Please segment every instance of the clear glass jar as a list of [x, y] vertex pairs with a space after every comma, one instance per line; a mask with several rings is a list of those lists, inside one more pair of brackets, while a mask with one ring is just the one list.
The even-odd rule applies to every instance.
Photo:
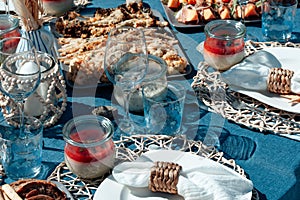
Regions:
[[210, 22], [205, 26], [204, 30], [206, 35], [206, 39], [204, 43], [203, 53], [204, 59], [208, 64], [216, 69], [221, 71], [229, 69], [230, 67], [239, 62], [244, 58], [244, 38], [246, 31], [246, 27], [240, 22], [232, 20], [215, 20]]
[[17, 18], [10, 16], [12, 15], [1, 14], [0, 17], [0, 39], [8, 37], [17, 37], [21, 36], [19, 28], [19, 20]]
[[[149, 83], [158, 83], [161, 85], [165, 85], [165, 87], [163, 88], [156, 88], [153, 92], [153, 94], [157, 94], [164, 91], [167, 86], [167, 65], [164, 60], [159, 57], [152, 55], [148, 54], [148, 62], [149, 62], [147, 74], [141, 84], [141, 87], [138, 87], [131, 95], [129, 109], [133, 112], [143, 112], [144, 107], [143, 104], [142, 89], [140, 88]], [[123, 103], [122, 90], [116, 86], [114, 88], [114, 93], [113, 93], [116, 100], [119, 104], [123, 106], [124, 105]]]
[[113, 126], [110, 120], [106, 118], [101, 116], [87, 115], [82, 115], [74, 118], [67, 122], [63, 128], [63, 136], [66, 143], [64, 151], [66, 165], [68, 166], [69, 170], [79, 177], [89, 179], [96, 178], [101, 176], [108, 172], [114, 165], [115, 155], [115, 147], [113, 142], [112, 137], [114, 131]]

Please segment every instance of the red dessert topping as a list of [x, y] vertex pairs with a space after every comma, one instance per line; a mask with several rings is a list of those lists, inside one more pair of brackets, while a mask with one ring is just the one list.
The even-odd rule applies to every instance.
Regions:
[[204, 43], [204, 47], [206, 50], [219, 55], [232, 55], [240, 52], [244, 50], [244, 43], [243, 38], [231, 40], [222, 40], [215, 38], [207, 38], [205, 42]]
[[[66, 155], [73, 159], [77, 161], [86, 163], [99, 161], [100, 160], [114, 153], [114, 144], [112, 140], [108, 141], [102, 145], [98, 145], [93, 147], [78, 147], [67, 143], [65, 147], [65, 151]], [[93, 143], [99, 141], [103, 139], [103, 132], [99, 130], [86, 130], [76, 133], [74, 133], [70, 136], [72, 140], [73, 140], [80, 143]]]
[[[3, 49], [4, 52], [10, 52], [9, 49], [13, 49], [11, 50], [14, 51], [18, 44], [19, 40], [20, 39], [12, 39], [14, 40], [9, 40], [5, 41]], [[1, 37], [0, 35], [0, 39], [12, 37], [19, 37], [20, 35], [20, 34], [18, 30], [14, 30], [12, 31], [11, 31], [2, 35]], [[8, 28], [9, 27], [1, 26], [0, 25], [0, 30], [4, 30]]]

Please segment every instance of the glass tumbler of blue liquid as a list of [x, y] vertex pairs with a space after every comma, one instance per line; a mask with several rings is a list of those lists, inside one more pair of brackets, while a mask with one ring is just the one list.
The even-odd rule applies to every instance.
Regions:
[[263, 0], [262, 15], [262, 29], [263, 35], [265, 40], [270, 41], [275, 41], [283, 43], [287, 42], [291, 39], [293, 30], [295, 17], [298, 3], [297, 0]]
[[174, 82], [169, 82], [166, 84], [162, 84], [158, 82], [154, 82], [144, 85], [142, 91], [143, 95], [144, 109], [144, 113], [146, 124], [147, 132], [153, 134], [160, 134], [172, 136], [181, 135], [181, 125], [183, 114], [185, 95], [186, 97], [186, 89], [181, 84]]
[[42, 150], [43, 128], [43, 124], [37, 119], [33, 117], [24, 116], [24, 126], [21, 130], [18, 125], [21, 116], [15, 116], [13, 117], [9, 117], [0, 121], [0, 160], [5, 172], [5, 175], [12, 180], [16, 180], [28, 178], [33, 178], [39, 175], [42, 165]]

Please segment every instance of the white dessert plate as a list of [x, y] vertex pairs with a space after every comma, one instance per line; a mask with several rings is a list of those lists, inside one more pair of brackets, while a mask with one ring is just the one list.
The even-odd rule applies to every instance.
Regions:
[[[105, 199], [116, 200], [140, 200], [144, 199], [151, 200], [185, 200], [181, 196], [177, 195], [171, 195], [163, 193], [154, 193], [147, 189], [149, 188], [138, 188], [128, 187], [118, 183], [111, 174], [110, 176], [103, 181], [97, 189], [94, 196], [93, 200]], [[189, 166], [199, 164], [200, 161], [208, 158], [201, 157], [190, 153], [178, 151], [166, 150], [158, 150], [154, 151], [150, 151], [143, 154], [136, 161], [160, 161], [173, 162], [177, 163], [183, 167], [181, 168], [188, 168]], [[231, 173], [238, 173], [223, 165], [217, 163], [223, 169], [231, 171]], [[209, 160], [215, 164], [215, 161]]]
[[[292, 104], [289, 99], [284, 98], [277, 94], [272, 93], [267, 91], [265, 92], [261, 92], [247, 90], [239, 88], [235, 88], [231, 87], [231, 89], [235, 91], [246, 95], [255, 99], [259, 101], [275, 108], [289, 112], [296, 113], [300, 113], [300, 103], [296, 104]], [[286, 47], [272, 47], [268, 48], [264, 48], [264, 50], [269, 52], [275, 56], [280, 62], [282, 66], [281, 67], [285, 69], [293, 70], [296, 73], [300, 73], [300, 65], [299, 67], [300, 59], [300, 49], [298, 48]]]

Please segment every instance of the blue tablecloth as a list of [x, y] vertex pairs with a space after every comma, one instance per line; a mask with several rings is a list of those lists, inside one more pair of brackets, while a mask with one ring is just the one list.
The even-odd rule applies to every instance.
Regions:
[[[177, 29], [171, 26], [172, 29], [179, 40], [194, 69], [187, 79], [183, 81], [186, 86], [189, 93], [185, 110], [184, 123], [185, 132], [191, 139], [202, 139], [204, 134], [216, 133], [221, 142], [216, 143], [228, 158], [233, 158], [245, 171], [247, 175], [253, 182], [255, 187], [260, 195], [260, 199], [267, 199], [274, 200], [278, 199], [285, 200], [300, 199], [300, 142], [273, 134], [264, 134], [260, 132], [243, 127], [227, 120], [216, 114], [211, 112], [200, 102], [198, 102], [192, 91], [190, 85], [193, 75], [195, 75], [198, 63], [203, 60], [202, 56], [196, 49], [197, 45], [206, 39], [202, 28]], [[61, 135], [62, 128], [66, 121], [77, 115], [90, 114], [94, 107], [102, 105], [111, 105], [111, 97], [112, 87], [108, 86], [87, 90], [83, 90], [68, 88], [68, 108], [59, 121], [54, 127], [45, 129], [44, 136], [43, 159], [43, 173], [40, 178], [46, 178], [60, 162], [64, 160], [63, 154], [64, 142]], [[87, 8], [104, 7], [102, 8], [114, 7], [125, 2], [125, 0], [118, 0], [106, 1], [94, 0]], [[262, 37], [260, 23], [247, 24], [247, 31], [261, 39]], [[166, 18], [163, 9], [159, 0], [144, 0], [144, 2], [149, 4], [151, 8], [158, 11]], [[300, 42], [300, 9], [298, 9], [296, 18], [295, 35], [293, 42]], [[12, 180], [5, 179], [6, 183]]]

